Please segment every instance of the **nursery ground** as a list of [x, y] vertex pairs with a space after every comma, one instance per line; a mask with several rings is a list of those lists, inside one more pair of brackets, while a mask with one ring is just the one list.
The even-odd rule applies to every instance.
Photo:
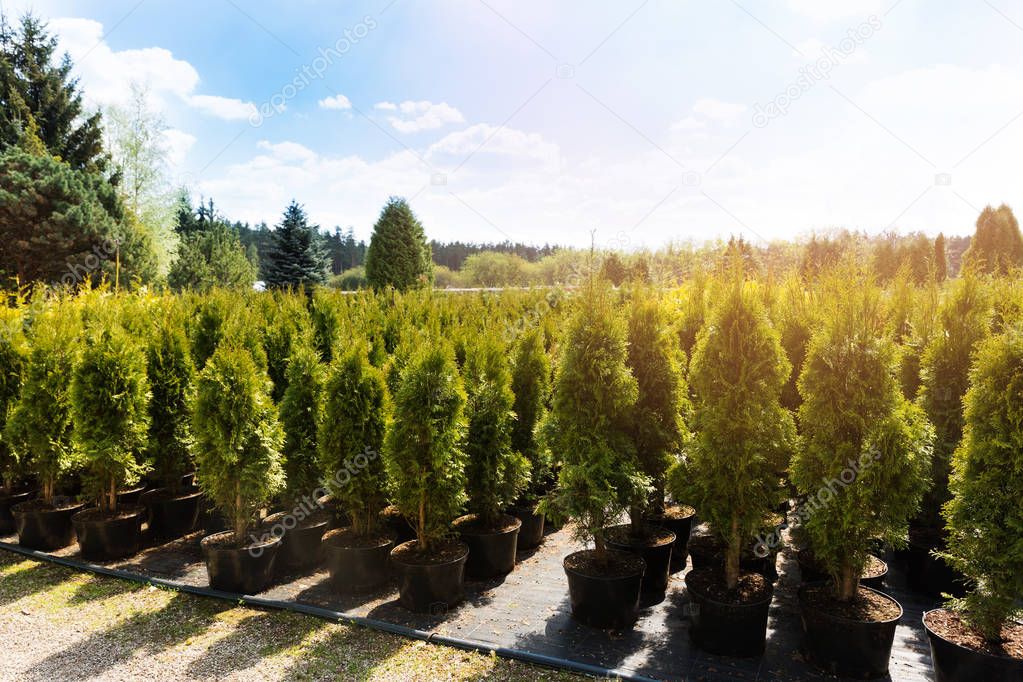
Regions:
[[[576, 548], [567, 529], [548, 535], [542, 547], [522, 555], [515, 571], [503, 579], [467, 584], [467, 602], [449, 612], [435, 615], [414, 615], [398, 606], [393, 584], [372, 595], [342, 598], [332, 592], [325, 570], [283, 576], [261, 597], [305, 603], [492, 645], [534, 652], [663, 680], [826, 680], [799, 654], [798, 570], [788, 549], [779, 557], [780, 576], [772, 609], [766, 656], [751, 661], [707, 655], [689, 644], [687, 611], [688, 601], [681, 572], [673, 576], [665, 602], [645, 609], [635, 629], [625, 633], [608, 633], [583, 627], [571, 619], [561, 558]], [[160, 635], [160, 628], [133, 627], [133, 618], [151, 626], [169, 609], [189, 613], [194, 597], [170, 596], [116, 581], [109, 588], [81, 588], [86, 592], [107, 589], [167, 601], [155, 614], [127, 615], [125, 623], [102, 623], [103, 614], [95, 616], [99, 632], [88, 639], [36, 636], [21, 609], [4, 606], [26, 598], [45, 605], [51, 597], [32, 595], [80, 591], [73, 583], [108, 585], [106, 580], [78, 576], [1, 554], [6, 562], [0, 588], [4, 641], [24, 659], [51, 678], [62, 679], [90, 668], [117, 669], [117, 656], [92, 655], [86, 643], [129, 637], [135, 640], [122, 656], [124, 664], [173, 651], [186, 658], [197, 656], [193, 669], [221, 665], [225, 674], [238, 670], [269, 672], [277, 665], [280, 676], [313, 667], [313, 677], [333, 665], [352, 666], [350, 677], [401, 676], [419, 677], [417, 666], [435, 666], [442, 679], [494, 677], [537, 679], [537, 669], [411, 642], [366, 631], [277, 614], [235, 609], [229, 604], [202, 601], [194, 619], [183, 620], [179, 634], [175, 615], [167, 618], [170, 634]], [[889, 590], [906, 609], [897, 631], [890, 669], [892, 681], [920, 682], [932, 679], [928, 645], [920, 620], [923, 611], [935, 603], [902, 591], [896, 569]], [[202, 587], [208, 584], [198, 545], [199, 533], [176, 542], [149, 548], [133, 558], [111, 565], [120, 569]], [[91, 601], [77, 596], [74, 615], [61, 626], [74, 632], [76, 618], [88, 620], [81, 606]], [[57, 553], [75, 558], [78, 549], [73, 546]], [[8, 577], [26, 576], [13, 582], [27, 587], [8, 587]], [[37, 647], [52, 647], [48, 652], [33, 654]], [[316, 662], [329, 651], [333, 659]], [[198, 654], [188, 642], [197, 641]]]

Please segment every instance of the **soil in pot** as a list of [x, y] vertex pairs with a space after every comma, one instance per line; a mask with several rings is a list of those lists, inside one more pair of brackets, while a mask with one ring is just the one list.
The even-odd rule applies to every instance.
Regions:
[[504, 514], [496, 525], [485, 524], [475, 515], [466, 515], [455, 520], [453, 524], [454, 529], [469, 548], [469, 554], [465, 567], [466, 577], [473, 580], [484, 580], [504, 575], [512, 571], [515, 565], [518, 535], [522, 522], [516, 517]]
[[317, 566], [322, 561], [321, 542], [332, 518], [331, 512], [321, 509], [299, 519], [300, 514], [289, 512], [280, 512], [267, 517], [263, 522], [263, 531], [283, 541], [278, 553], [277, 564], [279, 570], [303, 570]]
[[194, 488], [185, 488], [177, 495], [172, 494], [169, 490], [161, 488], [144, 493], [140, 501], [147, 507], [149, 528], [154, 537], [162, 539], [170, 539], [177, 538], [192, 532], [196, 528], [200, 510], [201, 492]]
[[0, 495], [0, 536], [10, 534], [16, 531], [16, 525], [14, 517], [11, 510], [13, 506], [30, 500], [34, 497], [37, 491], [34, 489], [26, 488], [24, 489], [15, 489], [10, 495]]
[[542, 542], [544, 535], [545, 518], [543, 514], [536, 513], [532, 505], [517, 505], [508, 510], [509, 514], [519, 519], [522, 523], [517, 538], [517, 552], [535, 548]]
[[872, 679], [886, 676], [897, 623], [904, 612], [898, 602], [889, 596], [870, 588], [860, 586], [855, 597], [849, 602], [841, 602], [835, 599], [832, 586], [829, 582], [805, 585], [799, 591], [805, 651], [809, 659], [820, 668], [835, 675], [860, 679]]
[[12, 507], [12, 513], [14, 517], [20, 545], [40, 551], [50, 551], [66, 547], [75, 541], [74, 527], [71, 521], [72, 515], [84, 509], [84, 504], [60, 500], [59, 497], [55, 504], [49, 504], [38, 499], [20, 503]]
[[[824, 568], [820, 566], [813, 554], [812, 550], [806, 549], [797, 552], [797, 560], [800, 570], [801, 578], [803, 583], [815, 583], [829, 580], [830, 577]], [[888, 564], [874, 555], [868, 555], [867, 562], [860, 579], [861, 585], [875, 589], [881, 589], [888, 572]]]
[[646, 565], [641, 585], [641, 600], [644, 605], [658, 603], [663, 600], [670, 576], [670, 564], [672, 552], [676, 537], [674, 533], [666, 528], [651, 526], [642, 528], [639, 533], [634, 534], [632, 524], [624, 524], [605, 529], [606, 540], [609, 548], [632, 553], [643, 558]]
[[445, 613], [462, 601], [465, 567], [469, 549], [465, 543], [453, 540], [433, 544], [427, 552], [419, 551], [416, 541], [409, 541], [395, 547], [390, 554], [391, 564], [399, 584], [399, 596], [401, 605], [410, 611], [438, 615]]
[[637, 619], [641, 592], [641, 585], [646, 566], [642, 558], [632, 553], [606, 550], [606, 559], [602, 561], [594, 550], [583, 550], [566, 556], [563, 564], [568, 580], [572, 615], [577, 620], [594, 628], [621, 630], [631, 627]]
[[211, 587], [216, 590], [245, 595], [254, 595], [266, 589], [272, 581], [277, 554], [281, 544], [280, 539], [268, 537], [255, 541], [250, 541], [239, 544], [235, 542], [233, 532], [229, 531], [206, 536], [200, 543], [206, 565]]
[[394, 546], [393, 537], [386, 533], [379, 533], [368, 536], [356, 535], [350, 528], [330, 530], [324, 537], [322, 544], [332, 587], [340, 593], [363, 593], [375, 590], [388, 582], [390, 572], [389, 555]]
[[959, 614], [946, 609], [935, 609], [924, 614], [923, 621], [929, 637], [936, 682], [973, 682], [979, 680], [1003, 680], [1007, 682], [1023, 682], [1023, 624], [1004, 625], [1001, 633], [1002, 641], [996, 644], [989, 642], [962, 620]]
[[98, 509], [89, 509], [78, 512], [72, 516], [72, 523], [76, 533], [81, 555], [85, 559], [93, 561], [108, 561], [132, 556], [140, 550], [142, 533], [141, 528], [145, 515], [145, 508], [140, 505], [120, 505], [115, 512], [104, 512]]
[[665, 507], [662, 514], [650, 517], [646, 520], [652, 525], [664, 527], [675, 533], [676, 537], [671, 554], [670, 571], [674, 573], [684, 570], [689, 555], [688, 546], [696, 514], [695, 508], [687, 505], [673, 504]]
[[773, 596], [773, 588], [771, 582], [757, 572], [741, 572], [736, 588], [729, 590], [724, 581], [723, 573], [716, 569], [696, 569], [687, 574], [685, 580], [691, 602], [689, 608], [691, 638], [699, 648], [718, 655], [742, 657], [752, 657], [762, 655], [765, 648], [768, 614]]
[[939, 598], [945, 593], [960, 597], [965, 594], [965, 577], [951, 567], [942, 559], [934, 556], [932, 552], [936, 550], [940, 551], [945, 548], [945, 536], [941, 529], [918, 526], [910, 526], [909, 545], [907, 551], [907, 584], [911, 590], [933, 597]]
[[399, 545], [417, 538], [414, 530], [395, 505], [389, 505], [380, 512], [381, 521], [392, 533], [396, 537], [395, 544]]

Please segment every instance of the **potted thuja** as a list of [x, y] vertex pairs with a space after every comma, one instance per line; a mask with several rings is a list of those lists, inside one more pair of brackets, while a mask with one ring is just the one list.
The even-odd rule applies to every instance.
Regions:
[[562, 563], [568, 579], [572, 615], [578, 620], [593, 627], [621, 629], [630, 626], [637, 618], [645, 562], [638, 555], [609, 548], [605, 529], [620, 517], [636, 499], [649, 494], [648, 480], [636, 468], [633, 444], [626, 425], [637, 397], [637, 385], [627, 366], [626, 328], [609, 299], [611, 294], [601, 284], [589, 284], [568, 330], [563, 356], [556, 376], [552, 409], [543, 425], [543, 438], [552, 452], [559, 453], [563, 460], [555, 490], [541, 502], [540, 509], [551, 516], [572, 519], [576, 539], [593, 547], [567, 555]]
[[977, 346], [989, 333], [993, 304], [991, 293], [983, 280], [969, 270], [951, 284], [947, 297], [938, 310], [938, 332], [932, 335], [921, 359], [921, 380], [919, 402], [936, 430], [931, 470], [932, 486], [924, 496], [920, 513], [910, 522], [909, 535], [907, 582], [912, 589], [937, 597], [944, 593], [963, 594], [962, 574], [957, 575], [945, 560], [934, 554], [946, 548], [946, 535], [941, 510], [950, 497], [949, 485], [952, 457], [963, 436], [964, 420], [963, 399], [968, 387], [971, 362]]
[[950, 537], [944, 558], [969, 579], [969, 591], [963, 598], [950, 600], [943, 609], [930, 610], [923, 616], [931, 647], [933, 665], [937, 682], [963, 682], [977, 680], [1023, 680], [1023, 609], [1019, 598], [1023, 593], [1023, 547], [1020, 530], [1023, 524], [1023, 387], [1023, 335], [1019, 326], [980, 344], [966, 397], [965, 432], [962, 444], [954, 455], [950, 487], [953, 498], [943, 507]]
[[470, 549], [466, 567], [467, 576], [474, 579], [485, 579], [506, 574], [514, 569], [521, 520], [503, 511], [523, 491], [529, 480], [529, 461], [511, 446], [511, 427], [514, 420], [510, 373], [504, 347], [493, 336], [485, 334], [468, 345], [463, 373], [467, 395], [467, 427], [465, 444], [468, 509], [470, 513], [455, 520], [454, 526]]
[[217, 348], [199, 375], [192, 411], [198, 484], [230, 523], [231, 530], [206, 536], [201, 543], [211, 586], [224, 591], [251, 594], [262, 590], [271, 582], [280, 539], [252, 532], [256, 527], [258, 511], [285, 485], [280, 453], [284, 437], [270, 395], [270, 380], [246, 348], [236, 346], [228, 336]]
[[15, 531], [15, 522], [11, 510], [12, 506], [30, 499], [34, 493], [31, 487], [24, 485], [21, 480], [25, 464], [19, 451], [3, 432], [20, 395], [24, 371], [28, 354], [28, 348], [24, 333], [21, 311], [15, 308], [0, 308], [0, 537]]
[[145, 351], [118, 323], [102, 319], [98, 324], [100, 330], [87, 339], [74, 374], [71, 390], [74, 439], [83, 457], [85, 490], [97, 506], [76, 513], [72, 518], [82, 556], [87, 559], [108, 560], [134, 555], [140, 548], [141, 528], [145, 513], [143, 506], [119, 502], [118, 490], [137, 484], [145, 468], [141, 462], [147, 443], [149, 420], [148, 408], [149, 392]]
[[450, 525], [464, 502], [465, 458], [463, 450], [465, 393], [455, 365], [453, 350], [445, 343], [436, 340], [432, 345], [414, 353], [401, 371], [394, 399], [394, 421], [386, 436], [384, 453], [392, 500], [415, 531], [416, 539], [399, 545], [391, 551], [391, 560], [398, 579], [401, 605], [415, 612], [442, 612], [463, 600], [464, 567], [469, 552], [465, 543], [450, 537]]
[[381, 453], [387, 428], [388, 397], [383, 372], [370, 363], [364, 346], [356, 345], [330, 363], [325, 380], [318, 432], [318, 461], [321, 474], [332, 494], [351, 519], [350, 526], [331, 531], [324, 537], [323, 545], [332, 585], [338, 592], [366, 592], [387, 583], [389, 576], [389, 558], [395, 539], [383, 526], [380, 512], [386, 505], [386, 471]]
[[811, 661], [836, 675], [866, 678], [886, 675], [895, 629], [903, 610], [896, 600], [861, 583], [872, 541], [879, 540], [897, 546], [904, 541], [909, 519], [916, 511], [928, 482], [933, 432], [921, 409], [904, 398], [897, 377], [897, 351], [875, 286], [867, 278], [849, 275], [844, 297], [831, 303], [823, 315], [822, 325], [812, 336], [798, 387], [803, 398], [799, 413], [803, 443], [792, 464], [793, 479], [801, 495], [814, 503], [805, 510], [803, 528], [818, 563], [831, 578], [827, 582], [804, 584], [799, 592], [805, 648]]
[[77, 316], [69, 306], [55, 302], [35, 317], [29, 335], [30, 348], [20, 397], [5, 427], [5, 440], [27, 460], [26, 470], [36, 477], [40, 488], [38, 498], [15, 504], [12, 508], [20, 544], [31, 549], [49, 551], [67, 546], [75, 540], [71, 516], [82, 509], [84, 505], [57, 495], [58, 484], [69, 474], [78, 468], [79, 462], [72, 436], [72, 416], [70, 386], [77, 354]]
[[292, 348], [286, 369], [287, 385], [279, 408], [281, 424], [285, 435], [283, 457], [286, 484], [283, 495], [283, 510], [266, 518], [262, 524], [271, 535], [283, 539], [277, 562], [280, 568], [299, 570], [317, 565], [321, 559], [321, 542], [331, 520], [331, 511], [322, 507], [319, 498], [320, 469], [317, 463], [317, 423], [323, 384], [323, 367], [316, 352], [309, 343], [299, 343]]
[[534, 328], [523, 333], [515, 343], [511, 379], [512, 392], [514, 396], [513, 409], [515, 417], [511, 427], [511, 446], [513, 451], [521, 453], [528, 462], [530, 475], [528, 484], [507, 512], [522, 521], [517, 540], [517, 551], [536, 548], [544, 538], [545, 516], [536, 509], [539, 501], [554, 483], [550, 452], [539, 443], [537, 428], [545, 413], [550, 392], [550, 362], [544, 346], [542, 329]]
[[760, 573], [743, 569], [743, 554], [766, 517], [777, 505], [779, 494], [775, 472], [783, 469], [795, 446], [795, 429], [791, 414], [779, 401], [790, 370], [776, 330], [772, 327], [754, 284], [736, 278], [723, 284], [721, 300], [710, 310], [707, 323], [698, 336], [690, 366], [690, 383], [695, 392], [692, 427], [694, 434], [683, 461], [672, 470], [671, 486], [675, 495], [691, 500], [708, 523], [723, 554], [718, 561], [687, 573], [685, 583], [692, 602], [690, 635], [698, 646], [715, 654], [754, 657], [764, 651], [768, 613], [773, 595], [773, 585]]
[[151, 475], [159, 486], [143, 494], [142, 499], [148, 511], [149, 530], [156, 538], [173, 539], [192, 532], [198, 520], [201, 493], [189, 480], [193, 473], [191, 419], [189, 404], [195, 382], [195, 372], [188, 340], [183, 325], [182, 307], [174, 304], [156, 324], [148, 344], [147, 361], [150, 388], [148, 457], [153, 469]]
[[645, 601], [657, 602], [663, 599], [675, 550], [681, 554], [681, 565], [685, 564], [686, 549], [695, 511], [692, 507], [679, 504], [665, 505], [666, 474], [687, 437], [682, 414], [688, 409], [685, 386], [678, 360], [677, 340], [667, 326], [663, 306], [649, 290], [640, 288], [633, 292], [628, 325], [628, 365], [637, 382], [638, 396], [629, 421], [629, 433], [634, 445], [637, 463], [641, 471], [650, 478], [653, 487], [650, 496], [636, 498], [629, 509], [630, 523], [607, 528], [608, 543], [612, 548], [636, 552], [647, 563], [642, 586]]

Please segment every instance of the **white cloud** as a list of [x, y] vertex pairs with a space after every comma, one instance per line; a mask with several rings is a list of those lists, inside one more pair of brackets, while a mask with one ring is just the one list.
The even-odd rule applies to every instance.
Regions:
[[703, 116], [710, 120], [730, 122], [734, 120], [746, 110], [746, 106], [744, 105], [726, 102], [712, 98], [701, 98], [693, 105], [693, 112]]
[[481, 154], [493, 154], [511, 158], [539, 161], [550, 166], [555, 166], [559, 163], [560, 151], [558, 145], [546, 141], [541, 135], [508, 128], [498, 128], [485, 124], [478, 124], [461, 131], [451, 133], [429, 147], [428, 158], [444, 156], [464, 157], [477, 151]]
[[352, 105], [348, 97], [342, 94], [337, 94], [337, 95], [319, 100], [318, 105], [320, 108], [330, 110], [348, 110], [352, 108]]
[[185, 99], [188, 104], [202, 112], [227, 121], [235, 121], [246, 120], [257, 114], [257, 107], [251, 102], [242, 101], [238, 99], [207, 95], [191, 95]]
[[260, 140], [257, 145], [259, 149], [269, 151], [274, 158], [284, 162], [302, 162], [313, 161], [319, 157], [316, 153], [303, 145], [294, 142], [286, 141], [278, 143], [272, 143], [266, 140]]
[[407, 134], [440, 128], [447, 124], [460, 123], [465, 121], [464, 117], [460, 111], [445, 102], [435, 103], [426, 100], [416, 101], [407, 100], [398, 105], [388, 102], [376, 103], [375, 108], [380, 110], [400, 112], [401, 116], [389, 116], [388, 120], [394, 129]]
[[168, 163], [172, 168], [180, 166], [183, 162], [188, 152], [194, 145], [196, 141], [196, 137], [186, 132], [176, 129], [167, 129], [163, 131], [163, 141], [167, 154], [167, 159]]
[[788, 7], [793, 12], [817, 21], [825, 22], [836, 21], [853, 17], [859, 17], [864, 18], [872, 14], [879, 14], [883, 9], [882, 0], [787, 0]]

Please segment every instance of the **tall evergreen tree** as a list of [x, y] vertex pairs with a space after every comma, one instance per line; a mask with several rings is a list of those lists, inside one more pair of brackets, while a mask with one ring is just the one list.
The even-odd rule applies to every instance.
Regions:
[[1013, 268], [1023, 266], [1023, 241], [1018, 222], [1009, 206], [1002, 204], [997, 210], [988, 205], [977, 219], [975, 234], [963, 258], [966, 265], [974, 267], [984, 272], [1004, 274]]
[[391, 286], [400, 291], [431, 284], [433, 279], [431, 251], [422, 226], [404, 199], [392, 197], [385, 206], [375, 226], [366, 257], [366, 274], [370, 285], [377, 289]]
[[212, 200], [206, 205], [200, 204], [198, 209], [194, 210], [186, 193], [179, 198], [176, 230], [181, 238], [176, 259], [171, 265], [167, 277], [170, 288], [177, 290], [188, 289], [202, 291], [215, 287], [251, 288], [256, 279], [258, 266], [248, 256], [239, 239], [238, 232], [217, 214]]
[[68, 55], [56, 58], [57, 40], [48, 33], [45, 23], [31, 15], [25, 15], [17, 29], [10, 28], [5, 17], [0, 16], [0, 128], [0, 149], [17, 145], [30, 114], [38, 126], [38, 134], [49, 153], [64, 161], [73, 169], [102, 171], [107, 167], [108, 158], [104, 150], [100, 113], [85, 113], [77, 80], [71, 76], [73, 65]]
[[263, 262], [263, 277], [269, 287], [298, 287], [325, 283], [328, 275], [330, 263], [317, 226], [309, 224], [305, 211], [297, 202], [292, 201], [286, 209], [281, 222], [272, 234], [269, 251], [265, 255]]
[[934, 242], [934, 279], [938, 282], [944, 282], [948, 277], [948, 259], [946, 251], [946, 239], [943, 233], [939, 233]]

